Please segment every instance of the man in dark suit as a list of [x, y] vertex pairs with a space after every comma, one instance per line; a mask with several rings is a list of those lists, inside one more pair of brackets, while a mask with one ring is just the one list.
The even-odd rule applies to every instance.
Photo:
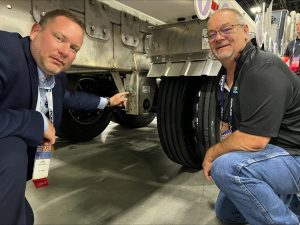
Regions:
[[[25, 197], [26, 181], [30, 179], [32, 174], [33, 159], [37, 145], [53, 145], [55, 141], [55, 131], [60, 125], [63, 107], [69, 107], [84, 110], [92, 110], [98, 108], [103, 108], [109, 105], [125, 105], [127, 92], [117, 94], [110, 98], [104, 98], [85, 93], [66, 90], [67, 81], [63, 71], [69, 68], [82, 44], [84, 35], [84, 24], [68, 11], [60, 10], [55, 10], [46, 14], [39, 23], [34, 24], [29, 37], [22, 38], [19, 34], [0, 31], [0, 224], [33, 224], [33, 212]], [[53, 104], [53, 123], [45, 115], [49, 109], [44, 106], [46, 102]], [[46, 93], [51, 90], [50, 100], [48, 99]]]

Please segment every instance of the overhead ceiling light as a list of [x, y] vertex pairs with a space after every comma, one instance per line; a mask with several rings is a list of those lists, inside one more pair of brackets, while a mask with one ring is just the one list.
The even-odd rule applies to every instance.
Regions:
[[260, 13], [261, 11], [261, 7], [259, 6], [254, 7], [250, 8], [250, 11], [254, 14]]

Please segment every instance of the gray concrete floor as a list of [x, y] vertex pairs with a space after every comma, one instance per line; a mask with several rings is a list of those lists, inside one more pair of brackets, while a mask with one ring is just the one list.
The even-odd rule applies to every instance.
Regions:
[[168, 159], [164, 154], [158, 138], [156, 127], [156, 120], [147, 127], [138, 129], [126, 129], [114, 123], [110, 123], [107, 129], [98, 137], [88, 143], [72, 144], [59, 140], [57, 144], [58, 148], [52, 157], [49, 178], [49, 184], [47, 188], [36, 189], [31, 181], [27, 184], [26, 196], [35, 213], [35, 224], [114, 224], [123, 225], [185, 224], [216, 225], [220, 224], [215, 217], [213, 209], [218, 190], [214, 184], [206, 181], [201, 171], [189, 171]]

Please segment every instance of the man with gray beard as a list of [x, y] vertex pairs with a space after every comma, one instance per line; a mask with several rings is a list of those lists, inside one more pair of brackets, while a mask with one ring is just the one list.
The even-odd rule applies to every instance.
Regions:
[[300, 212], [298, 195], [300, 180], [300, 80], [280, 58], [271, 53], [263, 52], [251, 44], [248, 34], [249, 29], [242, 16], [239, 12], [233, 9], [226, 8], [215, 12], [208, 21], [208, 41], [213, 55], [221, 62], [223, 66], [218, 77], [217, 94], [220, 123], [220, 142], [207, 150], [203, 163], [203, 171], [206, 178], [215, 182], [220, 191], [215, 207], [216, 215], [221, 221], [231, 224], [281, 224], [298, 225]]

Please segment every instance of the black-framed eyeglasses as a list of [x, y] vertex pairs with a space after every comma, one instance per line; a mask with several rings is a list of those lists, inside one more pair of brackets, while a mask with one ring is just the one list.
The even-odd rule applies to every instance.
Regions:
[[227, 25], [218, 29], [219, 30], [213, 31], [208, 32], [208, 34], [203, 36], [203, 37], [208, 39], [208, 41], [213, 41], [216, 37], [218, 32], [222, 37], [223, 35], [223, 37], [232, 33], [233, 33], [234, 27], [237, 26], [242, 26], [245, 24], [233, 24], [231, 25]]

